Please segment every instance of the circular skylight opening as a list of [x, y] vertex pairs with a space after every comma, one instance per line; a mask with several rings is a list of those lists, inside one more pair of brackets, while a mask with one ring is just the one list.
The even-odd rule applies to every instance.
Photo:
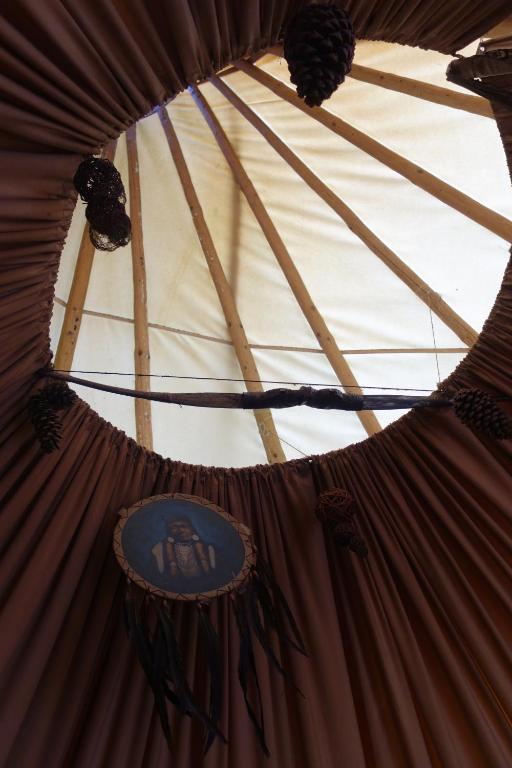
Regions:
[[[187, 91], [164, 108], [176, 137], [234, 306], [243, 324], [254, 364], [264, 387], [304, 385], [360, 387], [363, 392], [429, 393], [455, 368], [477, 336], [493, 304], [508, 257], [507, 221], [511, 207], [510, 183], [498, 131], [484, 100], [472, 96], [463, 109], [459, 103], [433, 103], [442, 94], [423, 84], [445, 89], [444, 102], [461, 91], [444, 80], [450, 57], [396, 45], [360, 41], [357, 46], [353, 74], [323, 107], [338, 120], [337, 131], [315, 119], [318, 110], [301, 111], [280, 94], [280, 83], [290, 84], [285, 60], [269, 53], [254, 65], [261, 73], [229, 69], [221, 76], [222, 88], [214, 82], [199, 86], [200, 98]], [[78, 201], [61, 260], [51, 331], [56, 368], [82, 372], [83, 377], [123, 387], [182, 392], [245, 391], [239, 354], [205, 255], [160, 114], [156, 110], [129, 132], [130, 152], [125, 134], [116, 142], [114, 161], [124, 180], [132, 221], [140, 207], [130, 189], [130, 173], [139, 177], [144, 270], [132, 244], [112, 253], [91, 253], [85, 228], [84, 205]], [[259, 429], [252, 412], [185, 408], [155, 403], [144, 407], [145, 433], [138, 432], [134, 400], [79, 387], [77, 391], [100, 415], [162, 455], [193, 463], [239, 466], [266, 462], [265, 428]], [[374, 423], [353, 413], [296, 408], [272, 412], [276, 436], [287, 459], [329, 451], [359, 441], [402, 415], [400, 411], [375, 412]], [[237, 181], [197, 101], [207, 104], [254, 189], [300, 279], [294, 279]], [[447, 185], [468, 198], [469, 216], [440, 199]], [[151, 360], [140, 377], [140, 337], [135, 341], [141, 318]], [[328, 328], [330, 342], [317, 335], [319, 320]]]

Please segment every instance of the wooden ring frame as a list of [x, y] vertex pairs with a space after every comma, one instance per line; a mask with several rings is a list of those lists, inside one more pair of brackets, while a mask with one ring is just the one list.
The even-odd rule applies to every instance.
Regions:
[[[119, 514], [120, 518], [114, 531], [113, 540], [113, 547], [115, 555], [121, 567], [129, 580], [151, 595], [156, 597], [187, 602], [206, 602], [241, 588], [248, 578], [256, 562], [256, 551], [250, 530], [218, 506], [205, 499], [191, 495], [177, 493], [157, 495], [140, 500], [129, 508], [120, 510]], [[188, 501], [212, 510], [234, 528], [244, 547], [244, 561], [242, 567], [235, 577], [221, 587], [210, 591], [194, 593], [187, 593], [171, 592], [158, 587], [149, 582], [133, 569], [126, 557], [122, 543], [123, 530], [129, 518], [143, 507], [160, 500], [179, 500]]]

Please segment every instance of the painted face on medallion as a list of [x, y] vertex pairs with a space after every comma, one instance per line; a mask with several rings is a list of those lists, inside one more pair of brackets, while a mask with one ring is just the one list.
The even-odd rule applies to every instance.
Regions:
[[188, 518], [183, 519], [175, 520], [170, 520], [168, 527], [170, 536], [177, 541], [183, 542], [191, 540], [196, 533]]
[[244, 532], [238, 532], [238, 523], [231, 523], [221, 508], [195, 503], [194, 497], [164, 498], [149, 501], [148, 505], [138, 506], [128, 518], [122, 529], [121, 541], [125, 558], [131, 569], [150, 585], [176, 595], [202, 594], [222, 588], [233, 580], [244, 566], [245, 557]]

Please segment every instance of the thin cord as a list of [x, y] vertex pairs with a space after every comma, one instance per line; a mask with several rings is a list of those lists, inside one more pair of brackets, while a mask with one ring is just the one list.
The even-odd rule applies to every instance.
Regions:
[[430, 291], [428, 295], [429, 297], [429, 309], [431, 329], [432, 331], [433, 342], [435, 353], [435, 357], [437, 370], [438, 380], [438, 386], [441, 382], [441, 378], [440, 373], [439, 362], [435, 332], [433, 320], [433, 316], [432, 309], [430, 303]]
[[236, 383], [250, 383], [273, 384], [292, 386], [303, 386], [350, 389], [348, 388], [372, 389], [386, 391], [423, 392], [432, 392], [431, 388], [408, 388], [377, 386], [355, 385], [328, 383], [294, 382], [275, 380], [263, 380], [241, 379], [217, 377], [206, 377], [164, 374], [136, 374], [132, 372], [99, 371], [87, 370], [63, 369], [53, 369], [56, 373], [98, 375], [126, 376], [135, 377], [135, 375], [142, 377], [169, 379], [203, 381], [229, 382]]
[[287, 441], [278, 434], [277, 435], [277, 436], [280, 441], [293, 449], [303, 456], [306, 457], [309, 455], [305, 453], [292, 444]]
[[[276, 430], [276, 435], [280, 442], [285, 444], [290, 447], [298, 453], [305, 457], [308, 455], [294, 445], [287, 441], [279, 435]], [[268, 428], [265, 423], [260, 423], [258, 429], [263, 439], [265, 436], [269, 436], [272, 434]]]

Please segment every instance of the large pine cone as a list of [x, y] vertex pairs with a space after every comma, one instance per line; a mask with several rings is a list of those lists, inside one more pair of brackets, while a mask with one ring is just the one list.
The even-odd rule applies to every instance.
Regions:
[[288, 64], [291, 82], [297, 86], [297, 94], [311, 107], [320, 106], [324, 100], [329, 98], [343, 81], [351, 68], [355, 49], [355, 34], [350, 18], [344, 10], [333, 4], [317, 4], [304, 7], [293, 17], [286, 29], [284, 37], [284, 56]]
[[453, 399], [453, 405], [455, 413], [462, 423], [474, 430], [492, 438], [502, 440], [512, 438], [512, 420], [497, 405], [495, 401], [489, 394], [477, 389], [462, 389], [457, 392]]
[[58, 417], [55, 411], [49, 403], [42, 391], [30, 397], [28, 404], [28, 413], [37, 438], [41, 446], [42, 450], [46, 453], [51, 453], [59, 447], [61, 436], [61, 425]]
[[69, 387], [65, 381], [55, 381], [46, 385], [41, 392], [44, 396], [47, 402], [56, 410], [62, 410], [70, 407], [77, 399], [77, 394], [72, 390]]

